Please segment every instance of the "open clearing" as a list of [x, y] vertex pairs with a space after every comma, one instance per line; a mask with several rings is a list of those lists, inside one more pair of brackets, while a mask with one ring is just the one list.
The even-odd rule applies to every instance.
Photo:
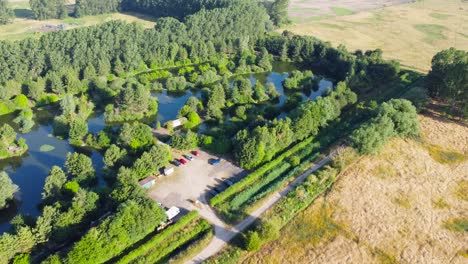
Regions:
[[[244, 263], [466, 263], [468, 255], [468, 238], [466, 230], [468, 195], [468, 127], [429, 115], [420, 115], [422, 134], [422, 140], [392, 140], [381, 153], [374, 157], [364, 157], [347, 169], [329, 193], [315, 202], [283, 229], [280, 239], [245, 259]], [[465, 158], [456, 162], [450, 161], [450, 155], [444, 156], [443, 153], [457, 153]], [[433, 154], [438, 154], [447, 158], [436, 161]], [[434, 144], [442, 153], [434, 153]]]
[[[239, 178], [245, 175], [245, 171], [228, 161], [224, 160], [221, 163], [214, 166], [207, 163], [211, 159], [218, 158], [203, 151], [199, 151], [200, 155], [187, 163], [187, 165], [181, 165], [175, 168], [175, 172], [168, 176], [164, 176], [156, 180], [156, 184], [149, 191], [149, 197], [167, 207], [175, 206], [189, 210], [192, 210], [192, 202], [196, 200], [203, 201], [208, 200], [203, 196], [210, 195], [209, 192], [214, 186], [219, 186], [224, 189], [228, 187], [222, 183], [224, 179], [235, 177]], [[181, 154], [174, 157], [181, 157]]]
[[323, 40], [329, 41], [334, 45], [344, 44], [350, 50], [382, 49], [386, 58], [399, 60], [404, 67], [413, 69], [422, 72], [429, 70], [432, 57], [439, 51], [451, 47], [468, 50], [468, 2], [459, 0], [425, 0], [412, 3], [402, 4], [410, 1], [362, 1], [340, 0], [331, 1], [323, 0], [293, 0], [290, 7], [290, 16], [295, 24], [286, 28], [298, 34], [311, 35]]
[[[140, 14], [130, 13], [119, 13], [90, 16], [79, 18], [69, 17], [62, 20], [58, 19], [55, 19], [39, 21], [32, 18], [32, 12], [29, 5], [29, 1], [19, 0], [9, 0], [10, 6], [15, 12], [16, 17], [10, 24], [4, 25], [0, 25], [0, 40], [17, 40], [29, 37], [36, 37], [41, 35], [45, 26], [50, 25], [57, 26], [63, 24], [65, 25], [67, 29], [90, 26], [114, 20], [121, 20], [129, 22], [137, 22], [141, 24], [145, 27], [153, 27], [155, 24], [152, 18]], [[73, 5], [74, 1], [68, 1], [67, 5], [70, 11], [73, 10]]]

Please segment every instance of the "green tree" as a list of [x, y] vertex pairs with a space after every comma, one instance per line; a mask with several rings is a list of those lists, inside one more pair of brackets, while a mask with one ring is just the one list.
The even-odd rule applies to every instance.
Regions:
[[248, 231], [244, 238], [245, 248], [248, 251], [253, 252], [259, 250], [262, 244], [262, 242], [258, 232], [254, 231]]
[[8, 7], [8, 1], [6, 0], [0, 0], [0, 25], [3, 24], [7, 24], [11, 22], [11, 21], [14, 17], [15, 16], [13, 10]]
[[42, 211], [42, 215], [37, 218], [35, 229], [34, 227], [33, 231], [37, 245], [38, 244], [44, 243], [48, 241], [52, 232], [54, 225], [59, 213], [57, 208], [56, 208], [52, 206], [45, 206]]
[[64, 185], [67, 180], [66, 176], [64, 172], [61, 168], [57, 166], [53, 166], [48, 176], [45, 181], [44, 190], [42, 194], [42, 199], [45, 200], [53, 198], [60, 197], [61, 192]]
[[276, 26], [281, 26], [289, 23], [288, 11], [289, 1], [290, 0], [275, 0], [271, 5], [269, 11], [270, 16], [273, 22]]
[[10, 125], [6, 124], [5, 124], [1, 127], [0, 128], [0, 140], [4, 145], [5, 146], [9, 146], [15, 142], [16, 136], [17, 135], [15, 131]]
[[158, 170], [167, 165], [170, 159], [171, 159], [171, 155], [168, 147], [164, 145], [160, 144], [156, 144], [147, 152], [143, 153], [141, 157], [137, 160], [135, 162], [132, 168], [133, 171], [138, 180], [142, 179], [158, 172]]
[[74, 141], [80, 142], [87, 134], [88, 132], [88, 125], [86, 121], [81, 118], [75, 118], [70, 124], [69, 138]]
[[71, 177], [73, 179], [80, 183], [84, 182], [88, 182], [92, 180], [95, 176], [95, 170], [94, 170], [91, 158], [83, 154], [74, 152], [76, 153], [68, 153], [67, 158], [65, 162], [65, 166], [67, 170], [67, 172]]
[[34, 16], [36, 20], [55, 19], [63, 18], [67, 16], [67, 11], [65, 5], [65, 0], [30, 0], [30, 6]]
[[467, 109], [468, 103], [468, 51], [458, 50], [451, 48], [450, 49], [439, 52], [432, 58], [432, 68], [427, 77], [427, 83], [429, 90], [430, 96], [441, 99], [450, 103], [452, 115], [458, 109], [460, 116], [468, 116], [468, 112], [462, 110]]
[[18, 190], [18, 186], [13, 183], [7, 173], [3, 172], [0, 172], [0, 210], [5, 208], [7, 205], [9, 201], [13, 199], [14, 195]]
[[111, 168], [120, 164], [126, 156], [128, 152], [124, 149], [120, 149], [117, 145], [113, 144], [105, 151], [104, 158], [103, 157], [104, 163], [108, 168]]
[[199, 142], [198, 137], [196, 133], [190, 130], [188, 130], [185, 135], [179, 133], [174, 135], [171, 140], [171, 146], [177, 149], [182, 150], [186, 150], [195, 149], [198, 145]]
[[30, 255], [25, 253], [23, 253], [15, 256], [13, 260], [13, 264], [29, 264], [30, 262]]
[[136, 151], [146, 147], [152, 144], [154, 140], [153, 141], [153, 136], [151, 128], [147, 125], [142, 123], [134, 122], [136, 123], [125, 123], [122, 127], [119, 134], [117, 142], [119, 146], [127, 148], [133, 151]]

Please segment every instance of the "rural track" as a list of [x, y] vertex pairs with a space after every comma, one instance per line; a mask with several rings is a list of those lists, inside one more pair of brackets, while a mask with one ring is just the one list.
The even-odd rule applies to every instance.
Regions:
[[274, 205], [282, 198], [288, 194], [293, 188], [305, 181], [308, 176], [322, 167], [331, 161], [330, 155], [317, 163], [281, 190], [277, 192], [271, 197], [259, 208], [237, 225], [233, 227], [226, 226], [220, 218], [216, 214], [210, 206], [206, 205], [202, 208], [196, 208], [202, 217], [206, 218], [214, 226], [215, 236], [208, 246], [204, 248], [201, 252], [185, 264], [197, 264], [201, 263], [217, 253], [233, 238], [252, 224], [265, 212]]

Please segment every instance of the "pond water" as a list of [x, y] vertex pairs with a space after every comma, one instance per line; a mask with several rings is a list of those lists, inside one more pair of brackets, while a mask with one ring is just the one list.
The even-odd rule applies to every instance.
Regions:
[[[70, 146], [67, 140], [60, 140], [52, 136], [52, 126], [53, 118], [58, 112], [57, 107], [49, 107], [37, 111], [35, 118], [36, 125], [31, 132], [26, 134], [18, 133], [19, 136], [25, 138], [29, 148], [28, 153], [21, 157], [4, 160], [0, 160], [0, 171], [6, 171], [14, 183], [20, 187], [16, 197], [18, 201], [13, 206], [0, 212], [0, 234], [8, 230], [12, 226], [8, 223], [16, 214], [30, 215], [35, 217], [41, 213], [37, 205], [41, 202], [41, 196], [45, 180], [52, 166], [63, 166], [67, 153], [78, 151], [91, 157], [99, 179], [98, 186], [107, 184], [102, 178], [100, 170], [103, 166], [102, 155], [96, 151], [87, 151]], [[200, 97], [200, 91], [189, 91], [183, 94], [174, 94], [164, 91], [151, 94], [158, 99], [159, 108], [157, 120], [162, 124], [177, 117], [177, 113], [191, 95]], [[287, 98], [287, 94], [282, 87], [282, 83], [290, 71], [296, 69], [293, 65], [285, 63], [275, 63], [273, 72], [269, 73], [250, 75], [252, 82], [260, 81], [264, 84], [272, 81], [280, 94], [279, 105], [283, 105]], [[88, 121], [89, 131], [95, 133], [100, 131], [106, 126], [103, 113], [98, 111]], [[329, 87], [333, 85], [331, 81], [322, 79], [319, 84], [319, 89], [309, 95], [304, 94], [304, 99], [308, 97], [312, 99], [320, 95]], [[0, 124], [8, 123], [18, 131], [17, 125], [12, 122], [14, 115], [0, 116]], [[49, 145], [55, 148], [50, 151], [41, 153], [40, 148], [44, 145]]]

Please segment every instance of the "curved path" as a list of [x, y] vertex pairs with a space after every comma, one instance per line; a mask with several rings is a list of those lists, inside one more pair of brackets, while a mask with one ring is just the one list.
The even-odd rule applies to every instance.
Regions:
[[208, 246], [191, 260], [186, 263], [191, 264], [196, 264], [201, 263], [217, 253], [233, 238], [253, 223], [266, 211], [279, 201], [283, 197], [287, 194], [296, 186], [300, 184], [311, 174], [331, 161], [330, 155], [323, 159], [294, 180], [287, 186], [270, 197], [261, 207], [254, 211], [251, 215], [235, 226], [231, 228], [225, 225], [222, 221], [209, 206], [205, 205], [201, 208], [195, 208], [198, 212], [214, 226], [215, 236]]

